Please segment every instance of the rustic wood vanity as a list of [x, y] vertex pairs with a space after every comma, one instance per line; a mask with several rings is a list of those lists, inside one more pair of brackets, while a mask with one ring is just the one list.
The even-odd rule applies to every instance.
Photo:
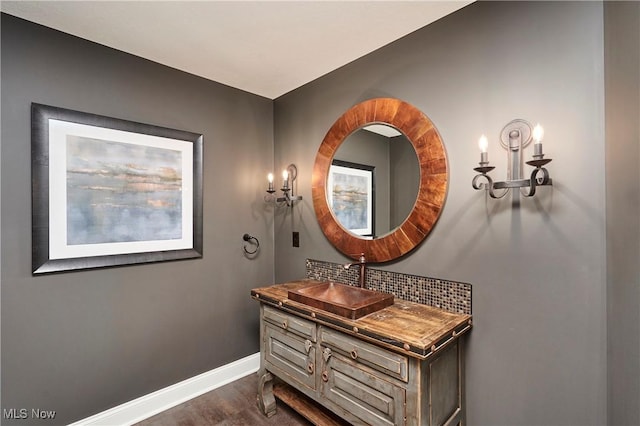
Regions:
[[254, 289], [250, 292], [254, 299], [260, 302], [260, 322], [261, 354], [259, 375], [258, 404], [266, 416], [275, 414], [276, 404], [273, 392], [273, 380], [277, 378], [352, 424], [389, 425], [465, 425], [463, 335], [472, 328], [471, 315], [456, 314], [432, 307], [396, 299], [392, 305], [357, 319], [351, 319], [292, 300], [288, 296], [289, 292], [319, 282], [311, 280], [301, 280]]

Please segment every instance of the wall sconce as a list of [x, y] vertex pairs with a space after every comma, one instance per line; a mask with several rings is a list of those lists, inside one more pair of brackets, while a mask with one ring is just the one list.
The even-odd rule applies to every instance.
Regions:
[[289, 164], [286, 169], [282, 171], [283, 184], [281, 189], [283, 196], [278, 198], [274, 195], [276, 191], [273, 184], [274, 177], [272, 173], [268, 173], [268, 189], [265, 191], [269, 194], [264, 196], [265, 202], [273, 202], [277, 205], [285, 205], [293, 207], [294, 202], [297, 201], [302, 200], [302, 196], [295, 196], [293, 192], [293, 184], [297, 177], [297, 167], [293, 164]]
[[[500, 138], [502, 146], [507, 150], [508, 158], [507, 181], [494, 182], [487, 173], [496, 168], [489, 165], [487, 148], [489, 143], [483, 134], [478, 142], [481, 153], [480, 166], [473, 169], [480, 173], [473, 178], [472, 183], [473, 188], [477, 190], [484, 189], [488, 190], [491, 197], [495, 199], [502, 198], [513, 188], [528, 188], [525, 192], [521, 189], [521, 193], [528, 197], [535, 195], [537, 186], [552, 185], [552, 181], [547, 170], [543, 166], [552, 161], [551, 159], [545, 159], [542, 150], [542, 140], [544, 136], [544, 130], [539, 124], [534, 128], [526, 120], [516, 119], [507, 124], [502, 130]], [[534, 139], [534, 150], [533, 159], [525, 163], [535, 168], [528, 179], [523, 179], [523, 149]], [[496, 194], [495, 189], [502, 190], [504, 192]], [[486, 183], [480, 182], [481, 179], [486, 179]]]

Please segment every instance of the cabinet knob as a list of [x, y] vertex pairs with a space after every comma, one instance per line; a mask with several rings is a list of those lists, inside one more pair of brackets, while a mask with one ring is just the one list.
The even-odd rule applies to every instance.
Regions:
[[327, 371], [323, 371], [321, 375], [322, 380], [325, 382], [329, 381], [328, 380], [328, 375]]
[[308, 363], [307, 368], [307, 370], [309, 374], [313, 374], [314, 370], [314, 364], [312, 363]]
[[288, 321], [286, 320], [285, 319], [282, 323], [282, 328], [286, 330], [288, 327]]
[[305, 342], [305, 349], [308, 354], [313, 344], [312, 343], [308, 338]]
[[353, 349], [350, 353], [352, 359], [356, 360], [358, 358], [358, 354], [356, 349]]

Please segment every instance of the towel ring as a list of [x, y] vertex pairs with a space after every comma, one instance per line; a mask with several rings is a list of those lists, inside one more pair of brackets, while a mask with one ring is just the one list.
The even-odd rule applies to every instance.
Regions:
[[255, 250], [252, 251], [248, 250], [246, 245], [243, 246], [243, 250], [246, 254], [251, 255], [256, 254], [258, 250], [260, 245], [258, 239], [248, 234], [244, 234], [243, 236], [243, 240], [252, 244], [255, 244]]

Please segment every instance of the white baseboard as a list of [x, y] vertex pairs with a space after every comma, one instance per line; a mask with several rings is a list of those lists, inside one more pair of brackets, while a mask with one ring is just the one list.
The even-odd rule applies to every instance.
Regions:
[[68, 426], [129, 426], [191, 399], [255, 372], [259, 369], [260, 354], [257, 353], [159, 390], [92, 416], [74, 423]]

